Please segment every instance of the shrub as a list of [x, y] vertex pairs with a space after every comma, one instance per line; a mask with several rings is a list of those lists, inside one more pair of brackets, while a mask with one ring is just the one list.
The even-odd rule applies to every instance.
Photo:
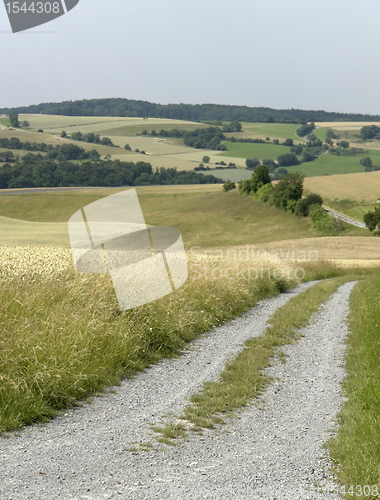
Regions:
[[258, 200], [264, 202], [268, 202], [273, 193], [273, 188], [272, 184], [269, 183], [262, 186], [256, 191], [255, 196]]
[[226, 193], [227, 192], [236, 188], [236, 184], [234, 182], [230, 181], [229, 181], [227, 182], [223, 185], [223, 188]]

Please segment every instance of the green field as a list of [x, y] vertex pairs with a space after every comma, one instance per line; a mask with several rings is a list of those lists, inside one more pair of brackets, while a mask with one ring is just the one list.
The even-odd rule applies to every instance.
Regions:
[[[301, 219], [276, 208], [244, 196], [239, 196], [237, 191], [225, 193], [220, 186], [212, 192], [200, 189], [196, 192], [177, 191], [175, 186], [171, 189], [164, 188], [150, 189], [138, 188], [140, 203], [147, 223], [153, 225], [177, 227], [181, 232], [186, 248], [198, 245], [203, 248], [223, 246], [240, 245], [312, 236], [310, 219], [305, 218]], [[47, 245], [50, 237], [51, 246], [68, 246], [67, 221], [80, 208], [116, 190], [104, 190], [102, 195], [82, 191], [42, 194], [28, 194], [8, 196], [0, 196], [0, 239], [1, 245]], [[30, 219], [34, 222], [24, 222]]]
[[312, 162], [307, 162], [297, 166], [287, 167], [288, 172], [293, 172], [298, 171], [303, 173], [308, 177], [327, 175], [344, 174], [364, 172], [364, 168], [360, 163], [361, 158], [364, 156], [369, 156], [375, 165], [380, 165], [380, 151], [376, 150], [369, 150], [365, 155], [351, 156], [339, 156], [328, 154], [323, 155]]
[[[302, 139], [297, 136], [296, 132], [300, 125], [294, 124], [283, 124], [279, 123], [269, 124], [258, 123], [242, 122], [243, 130], [252, 132], [256, 136], [263, 136], [273, 138], [284, 139], [290, 138], [302, 142]], [[239, 137], [238, 134], [235, 134], [236, 137]]]
[[225, 181], [231, 181], [236, 183], [249, 178], [252, 176], [252, 171], [240, 168], [238, 169], [231, 169], [215, 170], [198, 172], [206, 175], [210, 174]]
[[257, 158], [261, 160], [265, 158], [276, 160], [279, 155], [285, 154], [290, 152], [290, 148], [285, 146], [270, 144], [258, 144], [246, 143], [230, 142], [226, 142], [227, 150], [226, 152], [220, 154], [219, 156], [223, 157], [238, 158]]

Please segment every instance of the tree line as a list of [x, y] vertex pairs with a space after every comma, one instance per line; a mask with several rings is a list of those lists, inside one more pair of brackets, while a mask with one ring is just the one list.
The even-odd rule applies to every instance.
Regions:
[[[323, 201], [320, 195], [316, 193], [311, 193], [304, 197], [303, 193], [304, 175], [298, 172], [287, 174], [273, 186], [267, 165], [259, 165], [252, 174], [251, 178], [243, 181], [239, 184], [239, 194], [244, 195], [249, 195], [260, 201], [268, 203], [278, 208], [294, 214], [300, 217], [305, 217], [310, 216], [314, 228], [325, 233], [334, 233], [343, 229], [344, 225], [341, 221], [330, 216], [327, 213], [322, 207]], [[232, 183], [224, 187], [225, 192], [233, 189]]]
[[215, 127], [209, 127], [207, 128], [201, 128], [190, 131], [179, 129], [166, 130], [162, 129], [157, 133], [154, 129], [150, 133], [146, 130], [143, 130], [142, 135], [154, 137], [183, 138], [185, 145], [199, 149], [221, 150], [224, 151], [227, 149], [225, 145], [220, 142], [226, 139], [222, 129]]
[[46, 187], [98, 186], [112, 187], [129, 186], [154, 185], [191, 184], [208, 184], [223, 183], [224, 181], [211, 175], [198, 174], [193, 171], [179, 171], [175, 168], [158, 168], [154, 170], [150, 163], [144, 162], [123, 162], [118, 160], [112, 161], [84, 161], [80, 163], [73, 163], [69, 161], [56, 161], [49, 159], [39, 158], [34, 161], [25, 161], [19, 162], [14, 165], [6, 164], [0, 168], [0, 189]]
[[1, 108], [0, 113], [4, 114], [15, 113], [48, 114], [70, 116], [98, 116], [162, 118], [195, 121], [240, 121], [274, 123], [288, 123], [303, 124], [308, 122], [369, 121], [380, 121], [380, 115], [328, 112], [321, 110], [302, 110], [294, 109], [280, 110], [264, 107], [256, 107], [210, 104], [173, 104], [163, 105], [146, 101], [117, 98], [107, 98], [105, 99], [98, 99], [66, 101], [59, 103], [43, 103], [35, 105], [12, 108]]

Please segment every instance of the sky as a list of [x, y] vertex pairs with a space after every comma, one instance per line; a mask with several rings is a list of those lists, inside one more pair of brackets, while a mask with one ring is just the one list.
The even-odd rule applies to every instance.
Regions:
[[328, 111], [380, 114], [379, 84], [380, 80], [380, 2], [376, 0], [320, 0], [313, 2], [305, 0], [80, 0], [79, 4], [67, 14], [49, 23], [18, 34], [12, 34], [5, 8], [0, 5], [0, 108], [69, 100], [114, 97], [144, 100], [159, 103], [211, 103], [269, 107], [279, 109], [322, 109]]

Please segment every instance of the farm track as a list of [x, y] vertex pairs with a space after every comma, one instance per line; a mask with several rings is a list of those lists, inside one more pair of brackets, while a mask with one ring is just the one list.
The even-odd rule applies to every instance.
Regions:
[[[331, 433], [333, 419], [341, 404], [340, 383], [344, 374], [342, 367], [345, 336], [347, 332], [344, 320], [353, 283], [344, 284], [314, 317], [310, 326], [302, 330], [303, 337], [295, 344], [283, 349], [288, 356], [286, 363], [276, 362], [267, 372], [275, 379], [261, 398], [244, 409], [236, 419], [231, 419], [219, 430], [206, 431], [203, 436], [193, 435], [178, 447], [167, 447], [165, 451], [155, 450], [132, 452], [126, 448], [149, 441], [156, 447], [156, 441], [149, 429], [149, 423], [160, 423], [169, 412], [180, 413], [190, 395], [199, 391], [206, 380], [216, 380], [228, 357], [240, 351], [245, 340], [262, 334], [271, 315], [292, 297], [313, 285], [307, 282], [296, 289], [260, 303], [240, 318], [218, 328], [192, 343], [190, 347], [180, 358], [162, 361], [132, 379], [123, 381], [114, 394], [105, 394], [90, 404], [67, 411], [45, 426], [36, 425], [23, 430], [20, 435], [1, 440], [0, 457], [0, 499], [5, 500], [44, 499], [61, 498], [66, 500], [123, 498], [144, 499], [253, 499], [267, 500], [276, 498], [319, 499], [334, 499], [340, 497], [325, 491], [333, 486], [328, 473], [330, 464], [322, 448]], [[317, 483], [326, 490], [322, 493], [308, 491]]]
[[344, 222], [348, 223], [357, 227], [364, 228], [365, 230], [366, 226], [363, 222], [360, 222], [347, 216], [341, 214], [329, 208], [324, 206], [323, 208], [331, 215], [336, 218], [340, 219]]

